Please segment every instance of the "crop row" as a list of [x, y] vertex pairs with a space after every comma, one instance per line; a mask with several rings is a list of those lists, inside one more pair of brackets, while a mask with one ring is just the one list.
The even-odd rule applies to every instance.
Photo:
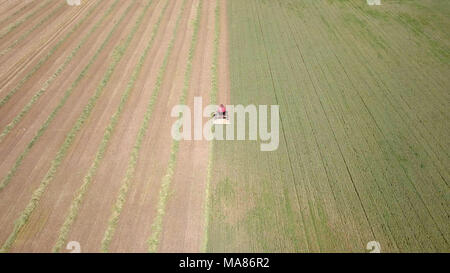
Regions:
[[[400, 86], [393, 88], [397, 83], [389, 73], [385, 73], [382, 62], [366, 53], [371, 51], [361, 43], [352, 43], [354, 51], [359, 52], [362, 60], [355, 60], [353, 64], [358, 64], [371, 73], [371, 78], [360, 76], [354, 80], [358, 90], [357, 94], [365, 103], [373, 119], [377, 122], [378, 138], [387, 139], [384, 145], [379, 145], [379, 149], [390, 162], [387, 166], [394, 167], [391, 172], [398, 172], [391, 178], [380, 179], [377, 184], [384, 184], [388, 181], [397, 180], [401, 183], [382, 185], [379, 190], [383, 192], [383, 197], [392, 196], [384, 201], [392, 212], [395, 208], [394, 203], [399, 203], [403, 213], [397, 213], [397, 218], [405, 216], [410, 225], [401, 225], [393, 229], [394, 238], [399, 242], [400, 249], [426, 249], [431, 250], [435, 247], [442, 248], [446, 239], [445, 234], [445, 220], [448, 215], [443, 204], [448, 201], [447, 187], [445, 178], [448, 174], [447, 169], [443, 167], [447, 158], [443, 153], [439, 159], [440, 149], [431, 152], [428, 145], [443, 143], [442, 138], [435, 138], [421, 135], [426, 131], [419, 122], [424, 116], [417, 109], [432, 100], [428, 95], [417, 101], [402, 102], [403, 99], [416, 99], [422, 95], [422, 90], [417, 87]], [[412, 240], [405, 240], [406, 236], [413, 237], [419, 230], [433, 240], [417, 237]], [[405, 58], [406, 52], [396, 57], [397, 53], [391, 52], [389, 58], [394, 60], [398, 58]], [[418, 93], [413, 96], [403, 96], [398, 94], [405, 94], [405, 88]], [[415, 226], [415, 231], [400, 231], [404, 228], [408, 229], [409, 226]], [[350, 36], [343, 41], [350, 43], [355, 37]], [[417, 181], [427, 181], [426, 187]], [[369, 91], [375, 87], [379, 89], [379, 92]], [[347, 63], [350, 58], [344, 58], [342, 62]], [[395, 222], [390, 220], [389, 226], [394, 226]], [[361, 84], [366, 84], [368, 87], [360, 88]], [[383, 111], [379, 109], [378, 105], [383, 105]], [[350, 75], [355, 74], [359, 71], [351, 71]], [[399, 41], [393, 40], [390, 44], [395, 44]], [[416, 114], [419, 121], [414, 121]], [[435, 91], [443, 92], [442, 88]], [[403, 223], [405, 220], [396, 219]], [[387, 175], [392, 175], [390, 170]], [[423, 129], [419, 134], [416, 132]]]
[[[52, 160], [50, 168], [38, 187], [34, 192], [30, 201], [26, 208], [15, 222], [14, 229], [0, 250], [0, 252], [7, 252], [14, 242], [17, 236], [27, 222], [32, 213], [38, 204], [47, 187], [54, 177], [58, 169], [66, 155], [69, 148], [80, 130], [89, 117], [98, 100], [102, 94], [114, 71], [117, 65], [120, 61], [143, 20], [145, 14], [149, 7], [150, 1], [142, 12], [125, 41], [114, 48], [112, 60], [94, 94], [91, 98], [76, 122], [68, 134], [64, 142], [57, 153], [55, 158]], [[131, 6], [137, 1], [135, 0], [128, 8], [123, 15], [126, 15]], [[126, 16], [122, 16], [116, 25], [120, 24]]]
[[43, 18], [36, 24], [30, 29], [28, 30], [18, 38], [10, 45], [6, 48], [0, 51], [0, 56], [2, 56], [6, 54], [18, 44], [25, 39], [34, 31], [45, 23], [64, 7], [65, 7], [67, 3], [61, 2], [53, 11]]
[[[157, 213], [151, 228], [151, 234], [148, 240], [148, 248], [149, 252], [156, 252], [159, 244], [161, 229], [162, 231], [162, 224], [169, 192], [170, 185], [172, 180], [177, 161], [177, 156], [179, 148], [179, 141], [173, 141], [171, 147], [171, 152], [165, 176], [162, 179], [161, 188], [157, 205]], [[179, 104], [181, 105], [185, 104], [188, 93], [190, 87], [192, 71], [192, 63], [196, 50], [198, 42], [199, 31], [203, 2], [204, 1], [200, 0], [199, 4], [198, 4], [196, 17], [193, 24], [193, 33], [184, 78], [184, 84], [182, 93]]]
[[65, 69], [71, 62], [78, 52], [84, 45], [87, 41], [103, 22], [108, 15], [110, 14], [117, 4], [119, 0], [115, 0], [113, 3], [100, 19], [89, 31], [82, 39], [80, 42], [65, 59], [64, 63], [59, 66], [53, 74], [46, 81], [38, 92], [36, 92], [30, 100], [24, 107], [21, 111], [4, 129], [0, 135], [0, 144], [3, 139], [22, 119], [30, 110], [31, 108], [37, 101], [46, 91], [51, 84]]
[[27, 8], [32, 5], [34, 5], [35, 4], [30, 1], [31, 2], [27, 3], [24, 5], [19, 9], [13, 13], [4, 18], [1, 22], [0, 20], [0, 25], [9, 20], [13, 18], [16, 18], [19, 13]]
[[[386, 40], [392, 41], [386, 46], [389, 50], [389, 59], [398, 64], [401, 64], [401, 70], [393, 69], [388, 73], [382, 70], [373, 71], [373, 76], [379, 78], [380, 85], [386, 90], [389, 101], [398, 109], [397, 113], [402, 116], [403, 121], [411, 127], [417, 130], [410, 133], [426, 144], [429, 156], [433, 158], [434, 163], [446, 180], [450, 177], [450, 173], [446, 167], [449, 162], [449, 144], [439, 140], [447, 137], [448, 133], [445, 127], [439, 126], [435, 122], [435, 116], [438, 115], [448, 119], [450, 117], [446, 110], [448, 107], [446, 102], [450, 99], [447, 92], [441, 92], [447, 89], [448, 81], [448, 76], [440, 70], [438, 61], [430, 59], [428, 62], [432, 63], [425, 68], [421, 63], [416, 60], [419, 58], [429, 58], [424, 55], [418, 55], [412, 46], [408, 51], [400, 47], [402, 40], [410, 39], [410, 37], [405, 35], [399, 37], [398, 33], [391, 33], [384, 28], [379, 30]], [[417, 47], [420, 47], [420, 53], [426, 53], [425, 49], [429, 48], [427, 39], [416, 40]], [[363, 18], [367, 23], [369, 27], [376, 27], [373, 18], [368, 18], [362, 13]], [[378, 58], [374, 58], [369, 55], [366, 57], [378, 66], [383, 62]], [[393, 82], [387, 81], [395, 74], [399, 79]], [[359, 15], [360, 8], [354, 8], [356, 15]], [[405, 92], [392, 92], [402, 88]], [[391, 17], [395, 18], [400, 17], [392, 14]], [[379, 49], [373, 48], [379, 54]], [[405, 17], [409, 14], [405, 12]], [[433, 115], [430, 114], [432, 108]], [[366, 67], [370, 68], [367, 64]]]
[[77, 29], [81, 26], [100, 4], [100, 0], [95, 6], [91, 8], [85, 16], [79, 21], [77, 23], [64, 37], [57, 42], [45, 56], [41, 58], [38, 62], [19, 82], [5, 97], [0, 100], [0, 108], [9, 101], [14, 94], [26, 83], [26, 81], [30, 79], [45, 63], [58, 49]]
[[26, 156], [44, 133], [57, 115], [61, 108], [63, 107], [74, 90], [85, 76], [91, 67], [110, 40], [115, 32], [121, 21], [123, 21], [126, 16], [129, 12], [132, 5], [130, 5], [122, 15], [118, 22], [116, 22], [111, 30], [105, 39], [102, 44], [97, 50], [94, 55], [89, 62], [83, 69], [76, 79], [72, 84], [65, 92], [63, 97], [43, 124], [39, 129], [36, 134], [33, 138], [28, 144], [25, 149], [18, 157], [15, 162], [13, 166], [9, 171], [7, 175], [3, 178], [0, 184], [0, 191], [4, 189], [9, 183], [17, 171], [17, 170]]
[[184, 0], [180, 12], [179, 12], [172, 38], [169, 44], [162, 63], [160, 67], [153, 92], [146, 109], [143, 122], [138, 132], [136, 139], [127, 168], [126, 173], [121, 185], [117, 199], [112, 209], [112, 213], [109, 219], [107, 228], [101, 243], [101, 252], [108, 252], [109, 246], [114, 235], [117, 224], [131, 184], [134, 177], [136, 167], [138, 160], [142, 142], [146, 134], [153, 111], [156, 100], [161, 89], [169, 59], [173, 51], [175, 41], [182, 16], [184, 12], [187, 0]]
[[53, 249], [53, 252], [59, 252], [64, 245], [66, 239], [71, 227], [77, 216], [84, 197], [94, 177], [108, 147], [109, 142], [121, 117], [124, 108], [133, 90], [149, 52], [153, 45], [163, 17], [170, 1], [167, 1], [152, 31], [151, 37], [149, 42], [140, 58], [138, 63], [134, 69], [131, 78], [128, 83], [125, 91], [121, 98], [120, 103], [116, 111], [112, 116], [109, 124], [106, 129], [94, 159], [87, 173], [83, 179], [83, 183], [77, 192], [77, 194], [71, 205], [69, 212], [60, 230], [58, 239]]
[[21, 19], [20, 19], [12, 24], [11, 24], [1, 33], [0, 34], [0, 39], [1, 39], [9, 33], [21, 25], [28, 20], [33, 16], [38, 13], [39, 13], [44, 9], [51, 4], [52, 0], [48, 0], [38, 8], [29, 14], [25, 17]]

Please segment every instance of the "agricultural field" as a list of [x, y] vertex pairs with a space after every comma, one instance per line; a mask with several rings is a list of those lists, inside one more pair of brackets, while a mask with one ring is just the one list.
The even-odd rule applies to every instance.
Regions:
[[[70, 252], [76, 244], [81, 252], [367, 252], [367, 242], [377, 241], [383, 252], [450, 252], [450, 141], [450, 2], [443, 0], [382, 0], [381, 5], [370, 6], [362, 0], [83, 0], [79, 6], [64, 0], [0, 0], [0, 252]], [[176, 105], [195, 106], [197, 96], [203, 99], [203, 105], [279, 105], [279, 143], [275, 151], [261, 151], [262, 140], [177, 140], [172, 133], [174, 122], [173, 110]]]

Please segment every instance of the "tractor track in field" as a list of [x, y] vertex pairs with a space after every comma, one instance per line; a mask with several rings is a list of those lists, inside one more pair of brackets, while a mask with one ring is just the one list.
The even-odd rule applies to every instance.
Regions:
[[[417, 201], [409, 201], [411, 206], [416, 206], [421, 209], [414, 209], [417, 218], [425, 218], [427, 222], [431, 222], [435, 224], [436, 230], [433, 230], [433, 236], [437, 237], [436, 241], [442, 240], [442, 242], [448, 243], [445, 233], [445, 228], [442, 224], [446, 214], [445, 208], [435, 203], [433, 211], [430, 208], [432, 204], [430, 199], [425, 197], [431, 195], [435, 198], [446, 198], [445, 193], [447, 189], [446, 181], [442, 174], [447, 175], [444, 170], [437, 168], [442, 161], [436, 158], [432, 158], [433, 165], [429, 166], [432, 170], [420, 170], [410, 167], [402, 161], [397, 159], [399, 168], [404, 170], [402, 175], [406, 178], [408, 184], [403, 191], [408, 193], [411, 189], [417, 196], [409, 196]], [[422, 139], [418, 138], [415, 131], [421, 126], [412, 127], [403, 129], [410, 132], [409, 137], [401, 140], [409, 148], [396, 147], [389, 145], [388, 150], [392, 155], [400, 154], [400, 151], [413, 162], [418, 154], [424, 154], [426, 158], [434, 155], [425, 149], [420, 146], [428, 142], [426, 138]], [[379, 113], [365, 94], [361, 92], [358, 95], [364, 103], [382, 137], [386, 139], [392, 130], [398, 130], [387, 125], [387, 121], [383, 123]], [[385, 109], [394, 112], [390, 115], [390, 119], [399, 120], [398, 124], [406, 124], [412, 117], [405, 113], [406, 109], [398, 107], [399, 103], [393, 103], [391, 99], [396, 94], [386, 86], [384, 86], [390, 94], [384, 94], [384, 99], [381, 95], [380, 100], [386, 99], [391, 107]], [[418, 177], [422, 182], [428, 178], [432, 178], [431, 187], [424, 188], [422, 184], [416, 182]], [[427, 241], [422, 241], [422, 248], [431, 247]], [[414, 226], [417, 226], [417, 234], [420, 226], [422, 230], [422, 221], [418, 221]], [[376, 64], [377, 62], [372, 60], [371, 63]], [[432, 143], [440, 143], [436, 140]], [[433, 229], [429, 226], [429, 232]], [[379, 78], [375, 80], [382, 82]], [[358, 51], [361, 48], [357, 47]], [[435, 150], [440, 152], [441, 150]], [[431, 216], [431, 219], [427, 218]], [[424, 230], [419, 232], [425, 232]]]

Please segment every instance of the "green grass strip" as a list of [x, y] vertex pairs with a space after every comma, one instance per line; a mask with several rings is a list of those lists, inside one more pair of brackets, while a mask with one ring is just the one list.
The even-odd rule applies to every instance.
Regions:
[[0, 191], [4, 189], [9, 183], [24, 159], [43, 134], [47, 129], [56, 116], [59, 111], [65, 104], [72, 93], [87, 73], [100, 54], [111, 38], [119, 25], [125, 18], [134, 2], [126, 9], [126, 10], [121, 17], [115, 24], [102, 44], [97, 50], [93, 57], [91, 58], [90, 62], [86, 65], [77, 78], [72, 84], [65, 92], [64, 96], [44, 123], [39, 129], [36, 134], [16, 160], [13, 166], [8, 173], [2, 180], [0, 183]]
[[108, 147], [109, 142], [120, 119], [124, 108], [139, 76], [149, 52], [152, 47], [160, 26], [160, 24], [170, 1], [167, 0], [165, 5], [152, 31], [151, 38], [140, 59], [134, 70], [130, 80], [123, 95], [122, 95], [120, 103], [116, 111], [112, 116], [109, 124], [106, 129], [102, 140], [96, 154], [95, 158], [83, 180], [83, 184], [79, 189], [75, 198], [72, 203], [61, 229], [60, 228], [59, 236], [53, 249], [53, 252], [59, 252], [64, 245], [71, 227], [78, 215], [79, 210], [84, 197], [94, 177]]
[[[218, 80], [219, 76], [218, 72], [219, 60], [219, 46], [221, 30], [220, 25], [220, 4], [219, 0], [216, 1], [217, 4], [215, 12], [215, 35], [214, 46], [213, 63], [211, 68], [212, 72], [212, 77], [211, 88], [210, 96], [211, 104], [217, 104], [217, 95], [219, 91], [218, 86]], [[205, 218], [205, 236], [203, 242], [202, 252], [207, 252], [209, 222], [211, 205], [210, 196], [210, 186], [212, 178], [212, 171], [214, 163], [213, 157], [214, 153], [214, 141], [211, 141], [209, 145], [209, 154], [208, 156], [209, 160], [207, 170], [207, 176], [205, 194], [205, 210], [204, 214]]]
[[77, 23], [64, 37], [57, 42], [47, 54], [46, 56], [42, 57], [39, 61], [20, 81], [4, 98], [0, 100], [0, 108], [9, 101], [12, 96], [21, 88], [22, 88], [26, 81], [30, 79], [42, 66], [59, 48], [66, 40], [70, 38], [70, 37], [87, 19], [101, 3], [100, 0], [95, 6], [91, 8], [85, 16], [79, 21]]
[[34, 94], [30, 101], [26, 104], [19, 114], [6, 126], [0, 135], [0, 144], [4, 138], [22, 119], [30, 110], [31, 108], [37, 101], [46, 91], [51, 84], [65, 69], [70, 63], [79, 51], [84, 45], [87, 41], [103, 22], [108, 15], [110, 14], [117, 4], [119, 0], [115, 0], [99, 21], [95, 24], [81, 41], [72, 51], [70, 55], [66, 57], [65, 62], [58, 67], [53, 75], [49, 77], [38, 92]]
[[[69, 148], [80, 130], [89, 117], [99, 98], [103, 92], [117, 65], [120, 61], [143, 20], [145, 14], [149, 7], [152, 0], [150, 0], [144, 9], [124, 42], [115, 47], [113, 53], [112, 60], [99, 85], [96, 90], [95, 94], [89, 100], [82, 113], [69, 133], [54, 159], [52, 160], [50, 168], [39, 186], [33, 194], [30, 202], [15, 223], [14, 229], [0, 250], [0, 252], [7, 252], [13, 244], [19, 233], [25, 225], [37, 205], [45, 190], [54, 177], [58, 169], [66, 155]], [[137, 1], [135, 0], [128, 8], [128, 9]]]
[[37, 13], [39, 12], [39, 13], [45, 8], [53, 1], [51, 0], [49, 0], [43, 4], [38, 8], [24, 18], [20, 19], [17, 21], [11, 24], [7, 27], [4, 29], [7, 29], [0, 34], [0, 39], [2, 39], [9, 33], [21, 25]]
[[23, 34], [17, 39], [9, 46], [5, 49], [1, 51], [0, 52], [0, 56], [2, 56], [6, 54], [7, 53], [19, 43], [24, 40], [27, 36], [41, 26], [51, 18], [60, 10], [67, 5], [65, 4], [67, 3], [61, 2], [58, 7], [53, 10], [52, 12], [42, 19], [30, 29]]
[[135, 173], [135, 171], [142, 143], [149, 125], [149, 122], [153, 112], [155, 102], [160, 91], [169, 59], [172, 53], [179, 26], [186, 4], [186, 0], [184, 0], [179, 14], [176, 23], [172, 38], [169, 44], [157, 77], [153, 92], [148, 104], [147, 107], [143, 122], [138, 132], [135, 144], [132, 151], [125, 176], [119, 191], [118, 197], [113, 207], [111, 216], [109, 220], [108, 225], [101, 243], [101, 252], [108, 252], [109, 246], [114, 235], [117, 224], [126, 199], [129, 188]]
[[[157, 214], [151, 227], [151, 234], [148, 240], [148, 252], [156, 252], [159, 244], [161, 229], [162, 231], [163, 218], [165, 214], [165, 210], [169, 194], [170, 185], [172, 181], [177, 161], [177, 156], [179, 148], [179, 141], [173, 141], [171, 147], [171, 152], [165, 176], [162, 178], [161, 189], [159, 195], [159, 200], [157, 206]], [[203, 1], [201, 0], [197, 8], [197, 14], [193, 26], [194, 30], [191, 42], [187, 64], [184, 77], [184, 83], [182, 95], [179, 104], [185, 104], [190, 86], [192, 71], [192, 64], [197, 46], [200, 20], [202, 11]]]

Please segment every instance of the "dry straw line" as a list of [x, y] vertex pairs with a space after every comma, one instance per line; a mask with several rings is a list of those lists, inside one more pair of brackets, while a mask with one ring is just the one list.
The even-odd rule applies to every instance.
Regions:
[[[53, 179], [58, 169], [66, 155], [69, 148], [80, 130], [89, 117], [99, 98], [102, 94], [116, 67], [122, 58], [143, 20], [145, 14], [149, 7], [152, 0], [150, 0], [141, 14], [124, 42], [116, 47], [113, 52], [112, 61], [109, 66], [94, 95], [90, 98], [89, 102], [85, 107], [82, 113], [69, 133], [54, 159], [52, 160], [50, 168], [39, 186], [33, 194], [30, 202], [15, 223], [14, 229], [0, 250], [0, 252], [7, 252], [15, 241], [19, 233], [28, 221], [29, 218], [39, 202], [48, 185]], [[136, 1], [136, 0], [128, 7], [130, 8]]]
[[[162, 180], [161, 189], [159, 195], [159, 200], [157, 206], [157, 214], [151, 228], [152, 232], [150, 237], [148, 240], [148, 248], [149, 252], [156, 252], [159, 244], [161, 229], [162, 231], [162, 224], [169, 192], [170, 185], [172, 180], [177, 161], [177, 156], [179, 148], [179, 141], [172, 141], [170, 158], [168, 164], [166, 173]], [[190, 86], [192, 71], [192, 63], [198, 43], [199, 24], [200, 24], [203, 1], [201, 0], [197, 8], [197, 13], [193, 25], [194, 30], [190, 48], [184, 79], [184, 83], [182, 95], [179, 104], [185, 104], [186, 99]]]
[[66, 58], [65, 62], [58, 67], [52, 76], [50, 76], [40, 89], [31, 99], [24, 107], [21, 111], [4, 129], [0, 135], [0, 144], [4, 138], [22, 119], [31, 109], [31, 108], [37, 101], [47, 90], [47, 89], [51, 84], [65, 69], [71, 62], [78, 52], [84, 45], [87, 41], [103, 22], [108, 15], [110, 14], [117, 4], [119, 0], [115, 0], [108, 10], [104, 14], [100, 20], [95, 24], [81, 41], [72, 51], [70, 55]]
[[86, 65], [77, 78], [72, 84], [65, 92], [64, 96], [44, 123], [39, 129], [36, 134], [33, 138], [28, 144], [25, 149], [18, 157], [15, 162], [13, 166], [9, 171], [7, 175], [1, 180], [0, 185], [0, 191], [4, 189], [9, 183], [17, 171], [23, 160], [28, 154], [32, 148], [40, 138], [54, 119], [61, 108], [63, 107], [73, 91], [78, 85], [87, 73], [92, 65], [96, 60], [101, 52], [107, 44], [113, 35], [119, 25], [125, 18], [134, 2], [125, 10], [118, 22], [116, 22], [111, 30], [88, 64]]
[[[217, 0], [216, 3], [217, 4], [215, 12], [215, 33], [214, 48], [213, 63], [211, 68], [212, 72], [211, 91], [210, 96], [211, 100], [211, 104], [216, 104], [218, 91], [218, 74], [219, 46], [221, 30], [220, 25], [220, 0]], [[202, 251], [205, 252], [207, 251], [208, 237], [209, 219], [211, 202], [210, 199], [210, 187], [212, 176], [212, 171], [214, 163], [213, 159], [214, 151], [214, 141], [211, 141], [209, 149], [209, 153], [208, 157], [209, 159], [207, 173], [207, 177], [205, 193], [205, 210], [204, 214], [205, 218], [205, 235], [204, 237]]]
[[139, 130], [128, 165], [126, 173], [121, 186], [119, 190], [119, 194], [113, 208], [101, 245], [101, 252], [108, 252], [109, 246], [114, 235], [117, 224], [124, 204], [126, 200], [128, 191], [133, 179], [142, 143], [149, 125], [149, 122], [153, 112], [154, 106], [162, 85], [169, 59], [172, 53], [180, 22], [185, 9], [186, 0], [184, 0], [177, 19], [172, 39], [169, 44], [157, 77], [152, 96], [147, 106], [147, 107], [143, 122]]
[[101, 3], [100, 0], [95, 6], [91, 8], [85, 16], [61, 39], [57, 42], [45, 56], [41, 58], [38, 62], [20, 81], [5, 97], [0, 100], [0, 108], [7, 103], [16, 92], [21, 88], [22, 88], [26, 81], [28, 81], [42, 66], [55, 52], [66, 40], [70, 38], [70, 37], [87, 19]]
[[137, 65], [134, 69], [133, 73], [119, 104], [118, 108], [111, 118], [111, 121], [106, 129], [102, 140], [96, 154], [95, 158], [83, 180], [83, 184], [79, 189], [77, 195], [73, 201], [63, 224], [59, 232], [59, 236], [53, 249], [53, 252], [59, 252], [64, 245], [71, 227], [78, 215], [79, 210], [85, 196], [108, 147], [109, 141], [112, 136], [124, 109], [130, 95], [141, 72], [142, 68], [150, 50], [152, 47], [161, 22], [170, 1], [167, 1], [152, 31], [151, 38], [140, 59]]

